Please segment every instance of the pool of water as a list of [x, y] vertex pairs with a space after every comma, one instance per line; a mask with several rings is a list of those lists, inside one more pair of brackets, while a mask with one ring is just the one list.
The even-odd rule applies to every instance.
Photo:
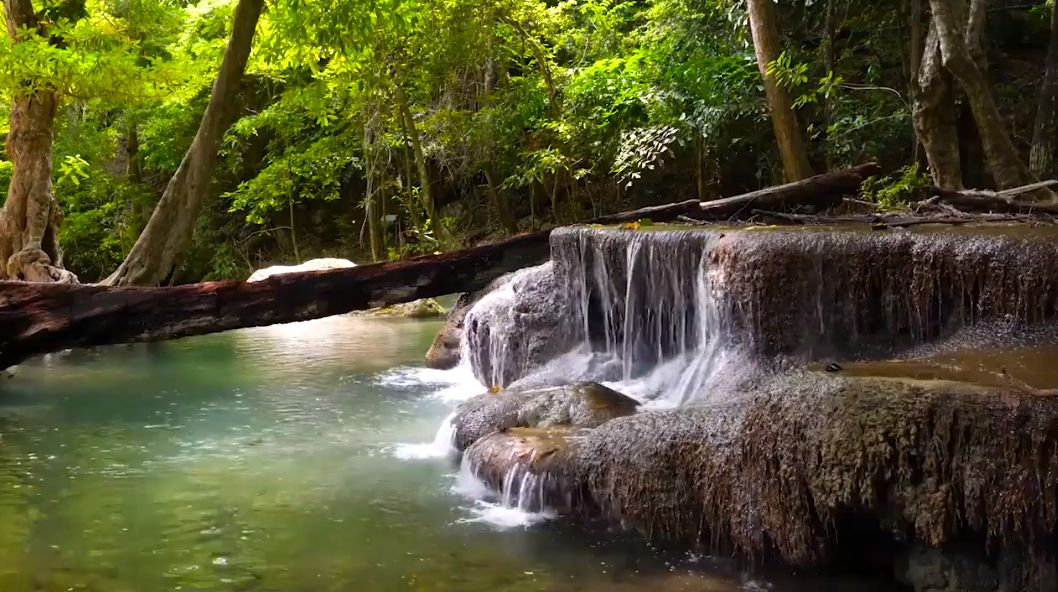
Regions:
[[504, 520], [503, 511], [467, 496], [454, 462], [428, 445], [457, 400], [481, 389], [463, 371], [439, 372], [422, 369], [420, 361], [439, 323], [340, 317], [291, 325], [247, 330], [164, 343], [70, 352], [23, 364], [15, 378], [0, 381], [0, 591], [47, 591], [146, 592], [176, 590], [193, 591], [575, 591], [864, 590], [865, 582], [760, 574], [746, 575], [710, 558], [660, 552], [629, 534], [585, 530], [559, 521]]

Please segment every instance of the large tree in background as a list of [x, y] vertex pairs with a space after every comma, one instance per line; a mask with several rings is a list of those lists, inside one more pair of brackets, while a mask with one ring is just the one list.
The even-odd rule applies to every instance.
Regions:
[[769, 67], [780, 55], [779, 32], [776, 11], [773, 0], [747, 0], [747, 8], [757, 61], [763, 80], [774, 131], [783, 166], [784, 179], [789, 182], [807, 178], [813, 174], [804, 143], [803, 134], [789, 93], [769, 71]]
[[[996, 184], [1001, 188], [1012, 188], [1028, 184], [1032, 179], [1027, 167], [1018, 155], [996, 103], [985, 70], [981, 37], [987, 12], [987, 0], [971, 0], [968, 6], [964, 0], [930, 0], [932, 20], [944, 66], [950, 71], [966, 94], [980, 135], [986, 162]], [[1039, 190], [1036, 197], [1054, 201], [1055, 195], [1049, 190]]]
[[[58, 97], [51, 85], [25, 82], [13, 92], [9, 130], [6, 141], [7, 155], [14, 167], [6, 201], [0, 213], [0, 279], [14, 279], [44, 282], [77, 282], [77, 276], [63, 269], [58, 235], [62, 220], [62, 210], [52, 191], [52, 147]], [[44, 27], [30, 0], [3, 0], [8, 35], [16, 43], [34, 43], [44, 39]], [[83, 11], [83, 0], [78, 6]]]
[[159, 285], [172, 276], [181, 256], [190, 244], [195, 224], [203, 205], [216, 164], [218, 151], [224, 134], [234, 119], [237, 109], [236, 96], [251, 50], [257, 23], [263, 8], [264, 0], [239, 0], [235, 13], [231, 33], [218, 74], [213, 85], [210, 99], [193, 141], [176, 172], [170, 180], [150, 219], [131, 251], [119, 267], [104, 283], [112, 285]]
[[923, 147], [933, 181], [937, 186], [952, 189], [963, 189], [963, 184], [955, 103], [952, 77], [943, 64], [937, 29], [930, 18], [927, 32], [923, 39], [922, 30], [923, 14], [921, 0], [913, 0], [911, 10], [911, 26], [912, 34], [911, 55], [912, 59], [911, 74], [912, 119], [917, 138]]

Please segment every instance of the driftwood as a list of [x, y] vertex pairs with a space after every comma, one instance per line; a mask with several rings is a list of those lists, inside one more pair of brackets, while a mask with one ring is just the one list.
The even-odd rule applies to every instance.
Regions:
[[715, 220], [744, 218], [755, 208], [771, 210], [780, 210], [796, 206], [813, 206], [817, 211], [840, 205], [844, 196], [856, 192], [865, 179], [880, 172], [879, 164], [871, 162], [849, 168], [817, 175], [804, 180], [768, 188], [737, 196], [701, 203], [700, 209], [692, 213], [682, 213], [693, 218]]
[[[478, 290], [502, 274], [544, 262], [549, 256], [549, 230], [521, 235], [497, 243], [399, 262], [368, 265], [353, 268], [279, 275], [260, 282], [211, 282], [163, 288], [142, 288], [14, 282], [0, 282], [0, 370], [36, 355], [76, 347], [163, 340], [240, 328], [307, 320], [435, 296]], [[818, 208], [840, 203], [842, 194], [855, 192], [863, 178], [877, 172], [877, 164], [870, 163], [796, 182], [712, 202], [689, 200], [609, 215], [586, 221], [591, 224], [613, 224], [644, 219], [662, 222], [680, 219], [731, 219], [761, 203], [769, 207], [809, 205]]]
[[1018, 201], [1017, 197], [1042, 189], [1058, 185], [1058, 180], [1049, 180], [1000, 191], [980, 190], [953, 190], [936, 187], [925, 187], [926, 193], [932, 196], [916, 205], [946, 204], [962, 210], [973, 211], [1058, 214], [1058, 204], [1046, 202]]
[[833, 216], [798, 214], [760, 210], [753, 210], [754, 214], [769, 221], [788, 224], [809, 225], [869, 225], [872, 229], [903, 228], [920, 225], [955, 225], [1024, 222], [1045, 222], [1041, 218], [1030, 215], [988, 214], [929, 215], [893, 214], [878, 214]]

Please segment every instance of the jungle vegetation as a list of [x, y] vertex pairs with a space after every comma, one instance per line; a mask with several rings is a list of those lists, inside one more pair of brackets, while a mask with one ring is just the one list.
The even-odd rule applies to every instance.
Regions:
[[1056, 97], [1058, 93], [1058, 23], [1052, 1], [987, 0], [328, 0], [3, 0], [7, 32], [0, 45], [0, 132], [7, 138], [0, 159], [0, 278], [144, 285], [243, 277], [266, 264], [335, 255], [360, 261], [399, 259], [651, 204], [728, 195], [874, 159], [892, 174], [867, 184], [865, 198], [898, 204], [918, 186], [1004, 188], [1054, 176]]

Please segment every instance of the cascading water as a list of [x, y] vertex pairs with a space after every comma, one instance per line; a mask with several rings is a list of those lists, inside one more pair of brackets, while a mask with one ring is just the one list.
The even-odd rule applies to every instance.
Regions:
[[593, 356], [610, 360], [621, 371], [613, 386], [619, 390], [663, 406], [674, 406], [708, 398], [709, 385], [727, 370], [736, 354], [727, 338], [730, 331], [720, 305], [722, 281], [709, 256], [718, 234], [701, 232], [636, 232], [573, 228], [556, 231], [552, 236], [552, 247], [559, 283], [569, 287], [579, 340]]
[[722, 280], [710, 264], [709, 249], [718, 235], [700, 232], [653, 233], [570, 228], [556, 230], [551, 237], [553, 262], [517, 273], [475, 305], [467, 315], [467, 346], [477, 378], [486, 384], [517, 388], [553, 386], [579, 381], [607, 382], [610, 386], [658, 406], [675, 406], [700, 399], [737, 356], [725, 338], [725, 318], [718, 303]]

